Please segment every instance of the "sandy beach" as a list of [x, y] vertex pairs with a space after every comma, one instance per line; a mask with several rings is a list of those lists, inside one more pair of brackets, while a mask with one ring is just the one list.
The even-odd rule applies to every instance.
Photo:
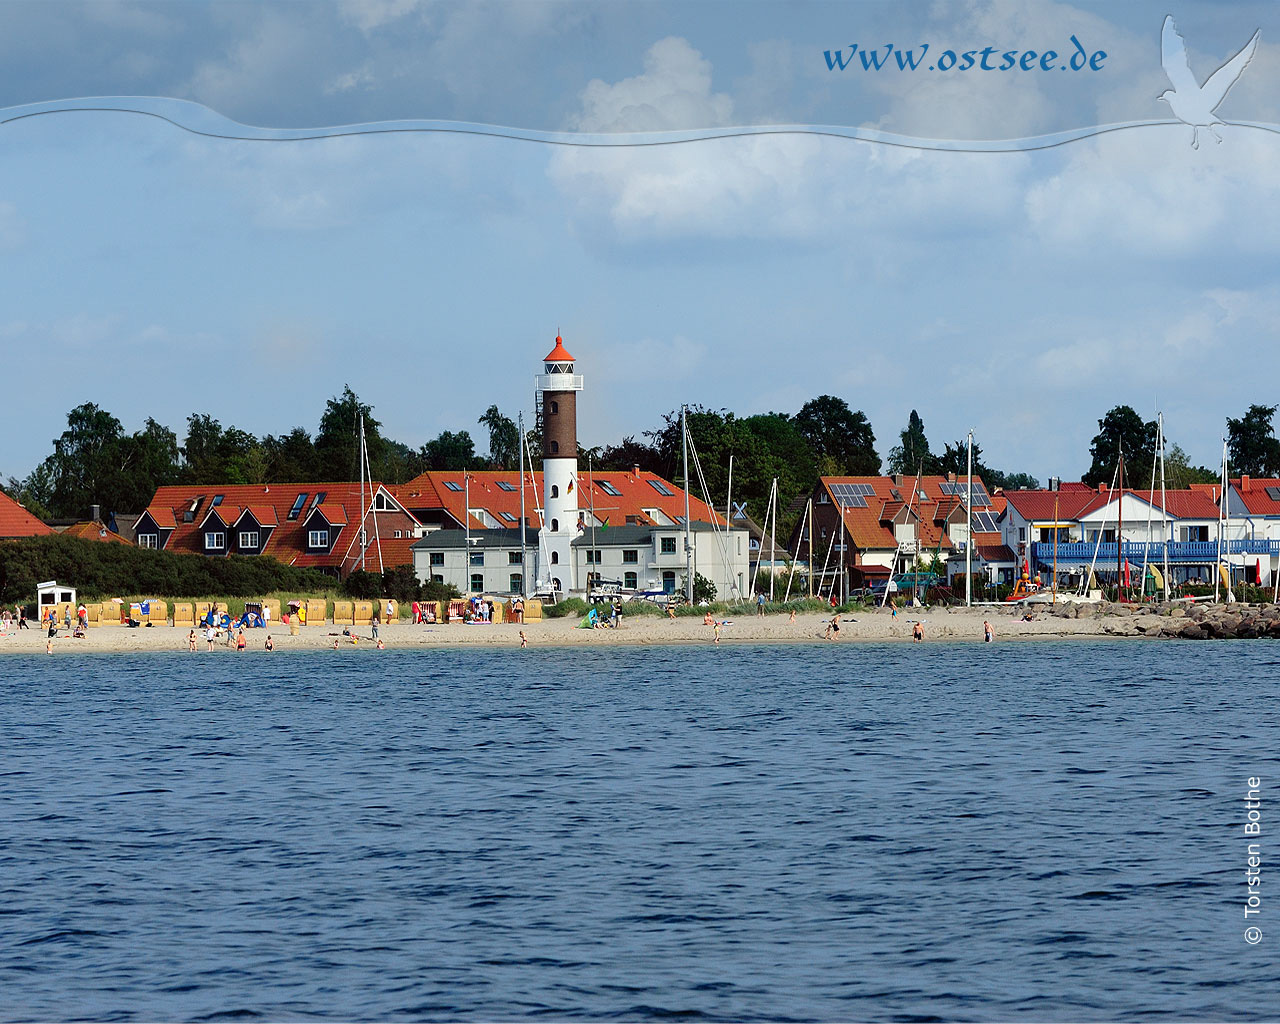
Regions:
[[[1163, 621], [1157, 614], [1125, 612], [1069, 619], [1038, 610], [1033, 621], [1025, 621], [1005, 607], [901, 609], [896, 617], [881, 609], [842, 614], [839, 641], [823, 640], [829, 617], [801, 613], [793, 623], [786, 614], [734, 618], [721, 626], [721, 646], [749, 643], [852, 643], [872, 641], [911, 641], [915, 621], [922, 621], [925, 641], [983, 641], [983, 621], [992, 623], [995, 642], [1083, 636], [1140, 636]], [[379, 635], [387, 650], [473, 645], [518, 648], [523, 628], [530, 647], [631, 644], [714, 643], [714, 630], [700, 618], [624, 617], [620, 629], [579, 629], [577, 616], [524, 624], [391, 624], [380, 626]], [[67, 652], [109, 652], [188, 651], [188, 629], [160, 626], [134, 629], [113, 625], [88, 629], [85, 638], [75, 638], [61, 628], [53, 645], [54, 655]], [[377, 651], [369, 628], [325, 625], [303, 627], [299, 635], [291, 637], [287, 627], [270, 630], [276, 652], [332, 648], [336, 638], [340, 651]], [[0, 635], [0, 653], [39, 653], [45, 651], [46, 631], [36, 628]], [[212, 653], [265, 653], [266, 629], [245, 630], [246, 652], [238, 652], [219, 638]], [[203, 633], [198, 632], [197, 653], [210, 655]], [[349, 627], [358, 642], [340, 634]]]

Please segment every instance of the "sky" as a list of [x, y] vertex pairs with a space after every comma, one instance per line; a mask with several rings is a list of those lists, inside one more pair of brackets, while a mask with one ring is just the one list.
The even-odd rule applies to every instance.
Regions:
[[[559, 330], [586, 380], [579, 408], [579, 440], [590, 447], [641, 434], [684, 401], [746, 414], [797, 411], [808, 398], [833, 393], [869, 416], [883, 457], [917, 408], [935, 451], [973, 429], [988, 464], [1045, 478], [1083, 474], [1099, 417], [1122, 402], [1150, 418], [1163, 410], [1168, 434], [1196, 463], [1217, 464], [1226, 417], [1280, 401], [1280, 133], [1231, 124], [1193, 149], [1191, 128], [1179, 122], [1103, 133], [1036, 152], [944, 152], [801, 132], [740, 136], [666, 146], [587, 148], [479, 134], [404, 132], [279, 142], [207, 138], [157, 118], [115, 111], [73, 111], [0, 122], [0, 439], [0, 476], [24, 476], [49, 453], [71, 407], [92, 400], [135, 431], [149, 415], [182, 434], [192, 412], [262, 435], [316, 427], [326, 399], [350, 384], [392, 437], [416, 447], [445, 430], [467, 429], [485, 449], [484, 409], [532, 413], [534, 375]], [[1226, 121], [1280, 125], [1280, 10], [1267, 3], [819, 2], [346, 0], [203, 4], [0, 0], [0, 108], [91, 96], [150, 96], [192, 101], [242, 124], [284, 129], [421, 118], [592, 135], [771, 125], [864, 127], [926, 140], [1016, 139], [1121, 122], [1169, 120], [1160, 25], [1172, 13], [1200, 82], [1262, 30], [1255, 54], [1217, 112]], [[1106, 51], [1099, 70], [965, 71], [830, 69], [824, 51], [875, 46], [1072, 52], [1073, 34], [1088, 53]]]

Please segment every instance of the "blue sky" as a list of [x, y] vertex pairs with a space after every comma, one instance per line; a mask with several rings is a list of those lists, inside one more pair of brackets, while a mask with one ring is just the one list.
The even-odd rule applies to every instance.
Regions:
[[[793, 411], [815, 394], [835, 393], [869, 414], [884, 456], [915, 407], [936, 449], [973, 427], [991, 464], [1040, 476], [1081, 474], [1098, 417], [1117, 402], [1166, 415], [1168, 433], [1198, 462], [1215, 463], [1225, 420], [1255, 402], [1280, 403], [1278, 256], [1280, 136], [1237, 127], [1193, 150], [1185, 126], [1128, 130], [1033, 154], [932, 153], [808, 135], [738, 138], [655, 149], [569, 149], [499, 138], [411, 134], [282, 143], [205, 139], [136, 114], [72, 112], [0, 124], [0, 354], [12, 371], [0, 406], [1, 474], [24, 475], [48, 452], [72, 405], [95, 400], [135, 430], [149, 414], [180, 433], [192, 411], [265, 434], [315, 426], [326, 398], [350, 383], [395, 437], [416, 446], [445, 429], [470, 429], [491, 402], [510, 414], [532, 405], [532, 377], [559, 327], [586, 377], [579, 434], [596, 445], [649, 429], [682, 400], [748, 412]], [[1262, 28], [1258, 52], [1219, 111], [1228, 120], [1280, 123], [1280, 14], [1267, 4], [843, 3], [308, 3], [51, 3], [0, 4], [0, 107], [87, 95], [152, 95], [194, 100], [245, 124], [292, 127], [431, 117], [561, 131], [654, 130], [778, 123], [865, 125], [907, 135], [980, 139], [1021, 137], [1095, 124], [1169, 117], [1158, 42], [1163, 15], [1173, 12], [1202, 80]], [[821, 51], [854, 43], [1066, 50], [1071, 33], [1109, 56], [1100, 73], [960, 74], [829, 72]]]

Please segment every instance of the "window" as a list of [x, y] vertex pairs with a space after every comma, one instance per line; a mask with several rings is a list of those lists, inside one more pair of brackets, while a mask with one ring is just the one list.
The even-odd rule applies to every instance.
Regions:
[[238, 545], [241, 550], [248, 549], [256, 549], [259, 545], [259, 531], [243, 531], [239, 533], [238, 541]]
[[474, 551], [469, 552], [469, 564], [472, 566], [481, 567], [485, 564], [483, 551]]
[[502, 519], [512, 524], [518, 524], [518, 520], [516, 516], [508, 512], [503, 511], [499, 513]]
[[553, 550], [550, 554], [550, 563], [554, 565], [555, 564], [559, 564], [558, 552]]
[[550, 489], [550, 498], [559, 498], [559, 490], [558, 485], [553, 484]]
[[396, 507], [394, 503], [388, 496], [381, 492], [379, 492], [375, 495], [374, 506], [374, 511], [393, 511]]
[[210, 504], [210, 509], [214, 508], [218, 506], [222, 503], [224, 499], [224, 495], [220, 494], [215, 495]]
[[622, 562], [625, 564], [638, 564], [638, 550], [632, 549], [624, 550], [622, 556]]
[[555, 577], [552, 581], [554, 591], [559, 592], [563, 589], [561, 581], [559, 577]]
[[509, 492], [514, 492], [518, 489], [514, 485], [506, 481], [498, 481], [496, 485], [501, 490]]
[[676, 576], [674, 571], [665, 571], [663, 574], [663, 591], [669, 594], [675, 591]]
[[550, 443], [550, 452], [554, 454], [559, 452], [559, 445], [557, 441], [552, 440]]
[[620, 496], [621, 492], [615, 488], [612, 484], [607, 481], [602, 480], [597, 482], [601, 490], [606, 494], [610, 496]]
[[306, 492], [298, 494], [287, 516], [288, 521], [295, 521], [298, 517], [304, 504], [308, 496]]
[[633, 590], [637, 588], [638, 582], [638, 577], [636, 572], [633, 571], [624, 573], [624, 588], [626, 589]]
[[554, 533], [559, 532], [558, 519], [553, 518], [550, 522], [550, 531]]
[[522, 574], [518, 573], [514, 573], [510, 575], [509, 581], [510, 585], [509, 590], [513, 593], [519, 593], [522, 589]]
[[825, 489], [819, 492], [817, 499], [817, 504], [830, 504], [830, 498]]
[[522, 564], [522, 552], [518, 551], [511, 551], [509, 554], [509, 564], [515, 565], [516, 564]]
[[433, 583], [443, 583], [444, 579], [442, 575], [434, 574], [431, 578]]
[[137, 537], [138, 546], [145, 548], [150, 548], [154, 549], [158, 548], [158, 534], [152, 533], [139, 533]]
[[666, 496], [674, 496], [673, 492], [665, 486], [665, 485], [661, 480], [651, 479], [647, 481], [651, 487], [660, 494]]
[[402, 530], [394, 530], [394, 537], [399, 540], [402, 536]]
[[473, 573], [470, 577], [470, 591], [477, 592], [483, 591], [484, 587], [483, 579], [483, 575], [479, 573]]
[[588, 549], [586, 552], [586, 560], [587, 564], [600, 564], [602, 551]]
[[673, 537], [661, 537], [661, 554], [676, 554], [676, 539]]
[[444, 565], [444, 552], [430, 552], [429, 559], [429, 563], [432, 567]]
[[558, 402], [554, 401], [550, 401], [549, 404], [548, 411], [550, 415], [558, 415]]
[[313, 508], [325, 502], [328, 493], [324, 491], [316, 492], [316, 493], [312, 499], [311, 508]]
[[208, 551], [225, 550], [226, 540], [226, 535], [222, 532], [210, 532], [205, 535], [205, 549]]
[[311, 530], [308, 534], [308, 547], [314, 549], [323, 549], [328, 547], [329, 541], [328, 530]]
[[454, 492], [463, 492], [463, 486], [454, 481], [445, 481], [444, 484], [446, 488]]
[[1018, 530], [1018, 541], [1026, 541], [1026, 528], [1021, 526]]

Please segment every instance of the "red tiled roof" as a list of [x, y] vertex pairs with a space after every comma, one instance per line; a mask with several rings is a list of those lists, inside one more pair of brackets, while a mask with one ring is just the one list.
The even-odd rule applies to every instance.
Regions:
[[1007, 505], [1029, 522], [1054, 520], [1055, 510], [1055, 497], [1057, 501], [1057, 520], [1064, 522], [1075, 519], [1099, 497], [1095, 489], [1066, 489], [1065, 485], [1058, 493], [1047, 489], [1010, 491], [1004, 494]]
[[[262, 553], [294, 566], [337, 569], [342, 575], [351, 570], [359, 559], [358, 532], [347, 525], [359, 522], [369, 500], [367, 483], [362, 501], [361, 485], [356, 482], [312, 482], [291, 484], [251, 485], [178, 485], [159, 488], [145, 511], [160, 528], [173, 531], [163, 545], [167, 551], [204, 553], [200, 525], [208, 516], [208, 502], [221, 493], [223, 500], [216, 510], [219, 520], [233, 525], [247, 509], [267, 532]], [[408, 549], [420, 524], [408, 513], [393, 511], [376, 513], [378, 522], [377, 538], [382, 548], [382, 565], [387, 568], [413, 562]], [[314, 553], [307, 550], [307, 523], [317, 494], [326, 496], [318, 507], [336, 533], [329, 553]], [[366, 563], [377, 566], [377, 552], [373, 547], [376, 532], [370, 520]], [[201, 500], [193, 522], [183, 522], [185, 512], [197, 498]], [[302, 494], [307, 496], [291, 520], [290, 515]], [[373, 482], [374, 493], [383, 485]], [[402, 537], [393, 536], [400, 529]]]
[[[946, 517], [962, 505], [963, 496], [943, 493], [943, 486], [958, 482], [944, 476], [905, 477], [900, 485], [888, 476], [821, 477], [828, 500], [839, 509], [840, 503], [830, 488], [842, 484], [866, 484], [875, 492], [865, 498], [866, 507], [844, 506], [844, 524], [856, 548], [862, 551], [873, 549], [897, 549], [897, 541], [892, 526], [893, 520], [902, 509], [909, 507], [911, 515], [916, 518], [916, 537], [921, 552], [950, 548], [952, 544], [946, 528]], [[985, 488], [980, 478], [974, 477], [975, 488]]]
[[[1175, 518], [1214, 518], [1217, 514], [1216, 497], [1218, 489], [1208, 485], [1193, 485], [1188, 489], [1166, 490], [1165, 497], [1168, 513]], [[1078, 488], [1066, 489], [1066, 484], [1057, 494], [1057, 519], [1061, 522], [1074, 521], [1111, 503], [1116, 497], [1109, 488], [1082, 490]], [[1024, 519], [1033, 522], [1050, 522], [1054, 516], [1055, 492], [1046, 489], [1005, 492], [1007, 501]], [[1161, 506], [1161, 493], [1126, 488], [1124, 493], [1149, 503], [1159, 510]]]
[[0, 492], [0, 538], [13, 538], [50, 535], [55, 531], [29, 512], [20, 504], [3, 492]]
[[1270, 516], [1280, 516], [1280, 499], [1272, 498], [1266, 490], [1273, 487], [1280, 494], [1280, 479], [1269, 478], [1263, 479], [1250, 477], [1231, 481], [1247, 511], [1252, 514]]
[[104, 523], [93, 521], [80, 521], [62, 531], [62, 535], [103, 542], [130, 544], [128, 540], [108, 530]]
[[[519, 526], [521, 474], [510, 471], [481, 471], [469, 472], [429, 471], [391, 490], [403, 507], [423, 513], [442, 510], [461, 527], [466, 519], [467, 485], [465, 477], [469, 477], [470, 509], [486, 511], [501, 528], [515, 529]], [[673, 523], [684, 516], [684, 491], [651, 472], [609, 471], [588, 472], [580, 468], [576, 478], [578, 508], [586, 514], [593, 508], [597, 519], [610, 525], [651, 525], [662, 522], [644, 510], [656, 510]], [[541, 520], [535, 508], [542, 503], [542, 473], [524, 474], [525, 513], [531, 528], [541, 528]], [[724, 517], [690, 494], [690, 514], [692, 521], [725, 523]], [[486, 523], [475, 515], [470, 515], [470, 529], [486, 529]], [[669, 492], [664, 495], [654, 484]]]

